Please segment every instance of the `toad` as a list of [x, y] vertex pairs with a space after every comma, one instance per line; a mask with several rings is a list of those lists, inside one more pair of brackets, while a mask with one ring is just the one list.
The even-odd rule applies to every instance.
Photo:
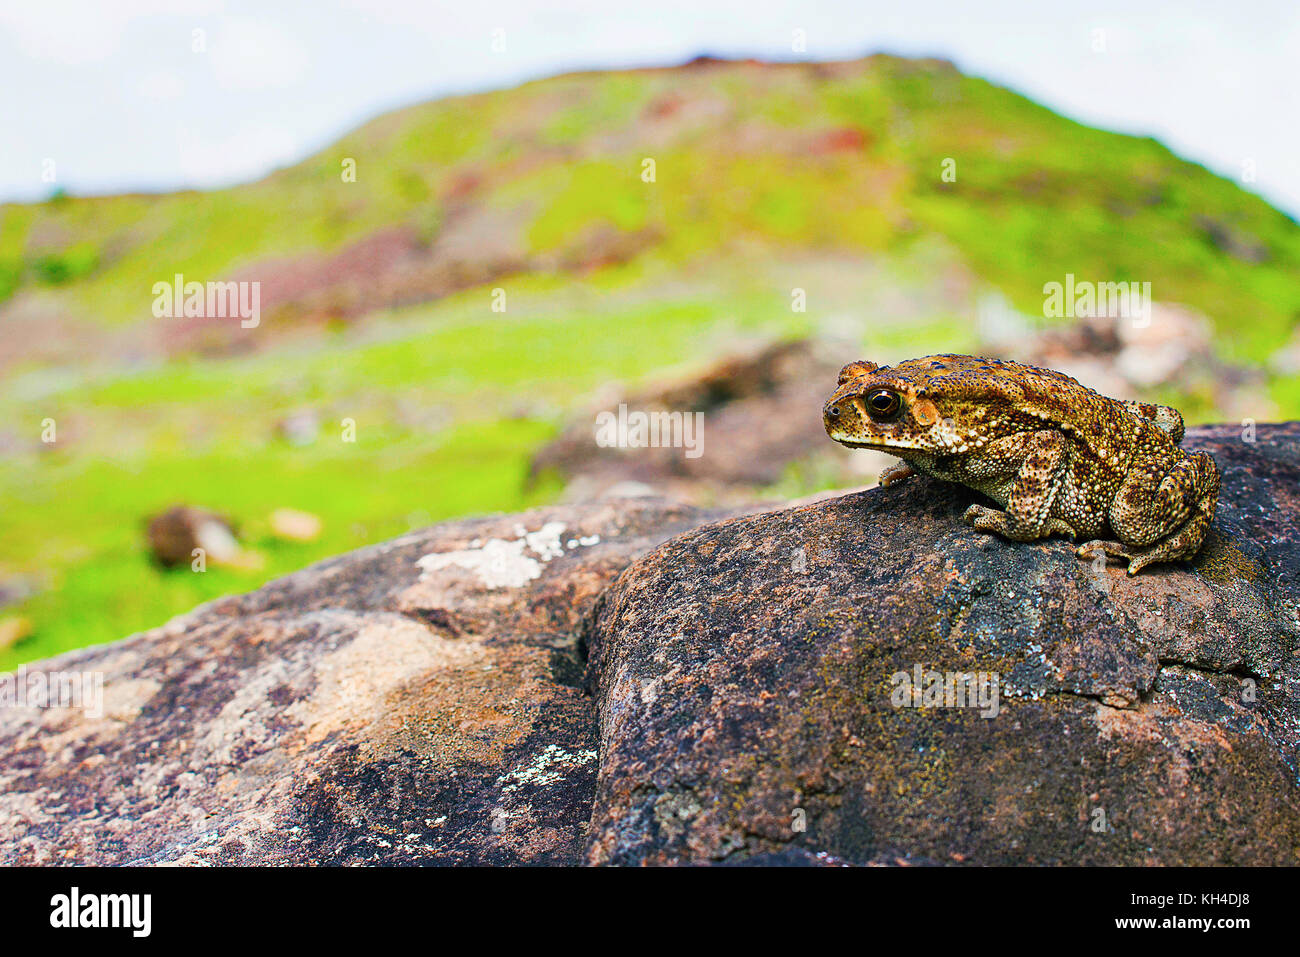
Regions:
[[977, 490], [1001, 507], [971, 504], [962, 519], [980, 531], [1022, 543], [1057, 534], [1090, 539], [1075, 550], [1083, 558], [1098, 552], [1127, 561], [1127, 574], [1134, 575], [1152, 563], [1189, 559], [1199, 550], [1215, 514], [1220, 482], [1219, 469], [1208, 452], [1181, 449], [1183, 418], [1171, 407], [1107, 398], [1062, 373], [1004, 360], [957, 355], [936, 355], [904, 361], [890, 368], [859, 360], [843, 367], [837, 388], [822, 410], [828, 436], [849, 447], [885, 451], [903, 460], [880, 476], [886, 486], [919, 472]]

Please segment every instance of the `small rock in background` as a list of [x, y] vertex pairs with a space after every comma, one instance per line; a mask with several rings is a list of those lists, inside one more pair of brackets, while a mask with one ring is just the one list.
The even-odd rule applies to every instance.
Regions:
[[622, 481], [611, 486], [604, 491], [605, 498], [633, 498], [654, 497], [658, 494], [653, 487], [644, 483], [633, 481]]
[[319, 435], [321, 426], [319, 417], [314, 410], [302, 410], [293, 413], [278, 422], [276, 428], [280, 437], [293, 446], [300, 447], [310, 445], [316, 441]]
[[1255, 418], [1269, 418], [1276, 410], [1266, 397], [1266, 383], [1263, 371], [1221, 362], [1214, 354], [1211, 321], [1200, 313], [1180, 305], [1152, 302], [1148, 316], [1135, 318], [1092, 316], [1045, 325], [1006, 307], [981, 311], [981, 352], [1064, 372], [1100, 393], [1117, 398], [1151, 398], [1154, 389], [1171, 387], [1181, 393], [1202, 395], [1230, 419], [1236, 417], [1235, 409], [1250, 409]]
[[[583, 501], [633, 489], [674, 500], [709, 503], [750, 501], [784, 478], [788, 467], [812, 456], [835, 455], [842, 485], [858, 477], [848, 470], [848, 450], [828, 450], [820, 410], [842, 365], [860, 356], [843, 345], [828, 347], [814, 338], [794, 341], [755, 342], [693, 374], [648, 388], [626, 392], [613, 383], [596, 392], [587, 411], [574, 415], [560, 435], [537, 452], [531, 464], [530, 481], [552, 472], [565, 482], [565, 501]], [[615, 414], [624, 405], [627, 412], [676, 415], [682, 427], [672, 441], [629, 447], [603, 447], [598, 443], [595, 424], [600, 413]], [[687, 455], [685, 425], [691, 424], [695, 454]]]
[[1252, 233], [1231, 223], [1222, 221], [1208, 216], [1199, 216], [1196, 223], [1216, 248], [1236, 258], [1249, 263], [1256, 264], [1268, 262], [1272, 257], [1268, 246]]
[[319, 538], [323, 528], [322, 520], [313, 513], [290, 508], [279, 508], [272, 512], [268, 519], [272, 533], [278, 538], [299, 542], [310, 542]]
[[405, 521], [409, 529], [412, 530], [423, 528], [431, 524], [433, 520], [431, 515], [427, 510], [419, 509], [410, 513], [406, 516]]
[[1275, 374], [1292, 376], [1300, 375], [1300, 328], [1298, 328], [1287, 343], [1270, 357], [1269, 366]]
[[22, 616], [7, 616], [0, 619], [0, 651], [7, 649], [31, 635], [33, 628], [30, 619]]
[[391, 413], [392, 422], [406, 429], [429, 435], [437, 434], [451, 428], [455, 423], [455, 412], [449, 408], [441, 405], [430, 405], [424, 402], [405, 398], [399, 398], [393, 401]]
[[1187, 308], [1173, 304], [1153, 303], [1148, 321], [1113, 319], [1120, 347], [1116, 362], [1120, 374], [1137, 386], [1151, 386], [1172, 382], [1193, 362], [1208, 363], [1212, 360], [1211, 323], [1204, 315]]
[[217, 563], [238, 567], [249, 567], [254, 558], [240, 547], [232, 523], [221, 515], [201, 508], [178, 505], [152, 517], [148, 523], [147, 536], [150, 549], [156, 560], [166, 568], [189, 563], [193, 560], [195, 549], [203, 549], [207, 558]]
[[22, 578], [0, 578], [0, 608], [15, 604], [29, 597], [34, 590], [31, 584]]

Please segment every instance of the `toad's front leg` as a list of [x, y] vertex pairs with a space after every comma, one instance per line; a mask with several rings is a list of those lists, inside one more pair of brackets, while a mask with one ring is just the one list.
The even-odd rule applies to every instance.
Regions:
[[963, 515], [963, 520], [979, 531], [994, 533], [1013, 541], [1030, 541], [1058, 533], [1074, 537], [1077, 532], [1068, 522], [1051, 516], [1051, 508], [1067, 473], [1069, 446], [1063, 434], [1052, 430], [1044, 430], [1034, 433], [1015, 436], [990, 446], [990, 452], [996, 455], [1013, 455], [1021, 461], [1007, 496], [1005, 511], [972, 504]]

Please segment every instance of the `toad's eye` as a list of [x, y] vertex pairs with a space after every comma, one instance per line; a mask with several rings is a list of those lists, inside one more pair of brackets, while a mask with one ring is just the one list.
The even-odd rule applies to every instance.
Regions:
[[871, 392], [866, 398], [866, 406], [869, 414], [874, 421], [887, 421], [896, 418], [901, 408], [901, 402], [898, 394], [892, 391], [883, 389]]

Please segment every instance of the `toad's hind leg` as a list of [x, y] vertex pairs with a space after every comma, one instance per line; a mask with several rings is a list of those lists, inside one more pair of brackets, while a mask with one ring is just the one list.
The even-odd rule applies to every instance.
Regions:
[[[1152, 496], [1133, 495], [1141, 501], [1112, 516], [1112, 524], [1118, 536], [1133, 541], [1132, 545], [1119, 541], [1092, 541], [1080, 546], [1076, 553], [1081, 557], [1089, 557], [1100, 549], [1110, 556], [1128, 560], [1128, 575], [1135, 575], [1150, 564], [1191, 558], [1199, 549], [1215, 516], [1220, 482], [1219, 470], [1207, 452], [1198, 451], [1180, 462], [1166, 475]], [[1159, 539], [1159, 530], [1170, 529], [1170, 534]]]

